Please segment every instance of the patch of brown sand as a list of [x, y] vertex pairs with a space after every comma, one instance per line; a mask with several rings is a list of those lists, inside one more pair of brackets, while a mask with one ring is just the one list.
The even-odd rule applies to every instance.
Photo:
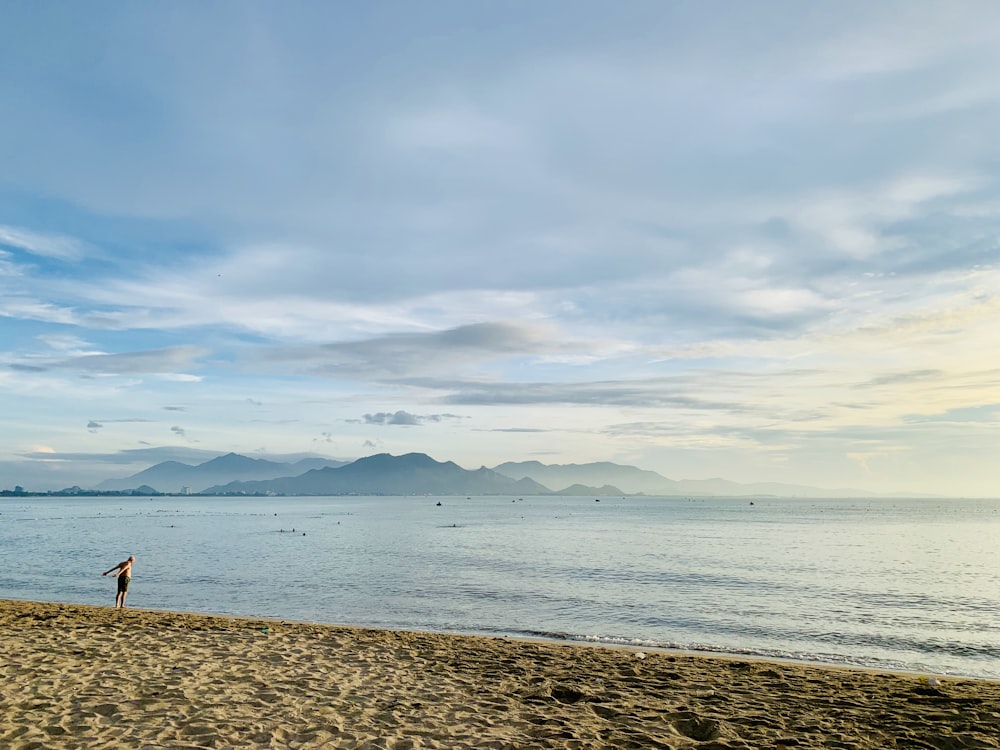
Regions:
[[934, 750], [1000, 748], [1000, 682], [948, 679], [935, 688], [913, 676], [651, 652], [640, 658], [635, 650], [196, 615], [178, 613], [0, 600], [0, 747], [15, 750], [41, 748], [375, 748], [386, 750], [505, 748], [695, 748], [699, 750], [841, 748], [924, 748]]

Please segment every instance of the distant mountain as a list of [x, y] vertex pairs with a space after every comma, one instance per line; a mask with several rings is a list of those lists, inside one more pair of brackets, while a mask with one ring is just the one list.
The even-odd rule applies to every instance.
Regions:
[[571, 497], [582, 496], [596, 496], [598, 497], [621, 496], [629, 493], [624, 493], [616, 487], [609, 485], [595, 488], [579, 484], [575, 484], [552, 494]]
[[[704, 480], [672, 480], [654, 472], [608, 462], [599, 462], [584, 464], [548, 465], [535, 461], [522, 462], [510, 462], [498, 465], [493, 469], [498, 473], [517, 479], [527, 478], [554, 488], [566, 487], [573, 484], [582, 484], [591, 486], [612, 485], [627, 494], [717, 496], [757, 496], [764, 495], [788, 497], [870, 497], [872, 493], [854, 489], [842, 488], [832, 490], [807, 486], [771, 482], [743, 484], [717, 478]], [[558, 494], [600, 494], [595, 492], [585, 493], [566, 490]]]
[[348, 494], [371, 495], [474, 495], [552, 494], [549, 488], [529, 479], [512, 479], [485, 467], [472, 471], [464, 469], [452, 462], [439, 462], [422, 453], [412, 453], [401, 456], [380, 454], [360, 459], [347, 465], [312, 470], [296, 477], [287, 477], [261, 481], [238, 481], [208, 488], [207, 493], [215, 494], [341, 495]]
[[487, 495], [494, 494], [608, 496], [628, 494], [709, 496], [866, 497], [872, 493], [851, 489], [829, 489], [778, 483], [742, 484], [719, 478], [702, 480], [673, 480], [651, 471], [609, 462], [549, 466], [536, 461], [503, 463], [492, 469], [465, 470], [452, 462], [441, 463], [420, 452], [399, 456], [380, 454], [349, 462], [310, 457], [293, 463], [283, 463], [228, 453], [195, 466], [168, 460], [126, 478], [106, 480], [95, 488], [100, 491], [135, 491], [143, 494], [191, 492], [217, 494], [339, 495], [350, 494], [375, 495]]
[[600, 462], [584, 464], [548, 465], [535, 461], [521, 462], [507, 462], [494, 467], [495, 472], [517, 479], [528, 478], [559, 491], [575, 484], [590, 486], [612, 485], [620, 490], [617, 494], [638, 494], [663, 495], [684, 494], [677, 488], [679, 483], [654, 472], [608, 462]]
[[849, 488], [828, 489], [802, 485], [767, 482], [742, 484], [718, 478], [704, 480], [681, 480], [677, 483], [680, 494], [706, 496], [767, 496], [813, 498], [832, 497], [844, 498], [855, 497], [873, 497], [873, 492]]
[[162, 462], [129, 477], [107, 480], [96, 486], [97, 490], [125, 490], [145, 485], [163, 493], [180, 493], [186, 486], [192, 492], [199, 493], [209, 487], [238, 480], [263, 480], [285, 477], [297, 476], [317, 468], [343, 466], [346, 462], [319, 458], [308, 458], [292, 463], [282, 463], [259, 459], [254, 459], [234, 453], [229, 453], [197, 465], [190, 465], [174, 461]]

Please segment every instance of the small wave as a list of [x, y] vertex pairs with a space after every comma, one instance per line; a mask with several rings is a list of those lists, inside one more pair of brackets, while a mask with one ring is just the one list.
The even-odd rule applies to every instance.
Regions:
[[[772, 648], [719, 646], [719, 645], [616, 636], [571, 634], [557, 631], [525, 630], [520, 635], [548, 640], [571, 641], [611, 646], [643, 648], [723, 656], [735, 656], [866, 669], [878, 669], [895, 672], [925, 672], [975, 678], [995, 679], [1000, 678], [1000, 672], [985, 669], [972, 672], [960, 672], [944, 669], [927, 664], [866, 656], [859, 657], [836, 653], [798, 651]], [[989, 657], [996, 654], [996, 649], [977, 649], [976, 656]], [[961, 649], [963, 655], [968, 654], [967, 649]]]

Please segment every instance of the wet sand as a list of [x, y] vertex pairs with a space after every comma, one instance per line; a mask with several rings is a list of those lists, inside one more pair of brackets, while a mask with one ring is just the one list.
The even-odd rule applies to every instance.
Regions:
[[0, 747], [15, 750], [34, 748], [351, 748], [411, 749], [514, 748], [697, 748], [701, 750], [832, 748], [1000, 748], [1000, 682], [944, 678], [936, 686], [920, 676], [585, 645], [380, 630], [130, 609], [0, 600]]

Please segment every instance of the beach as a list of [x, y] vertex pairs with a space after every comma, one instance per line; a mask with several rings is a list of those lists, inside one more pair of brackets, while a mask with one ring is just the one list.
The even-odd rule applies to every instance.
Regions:
[[615, 748], [787, 748], [1000, 748], [1000, 682], [901, 674], [582, 644], [368, 629], [296, 622], [0, 599], [0, 747], [18, 750], [33, 748]]

